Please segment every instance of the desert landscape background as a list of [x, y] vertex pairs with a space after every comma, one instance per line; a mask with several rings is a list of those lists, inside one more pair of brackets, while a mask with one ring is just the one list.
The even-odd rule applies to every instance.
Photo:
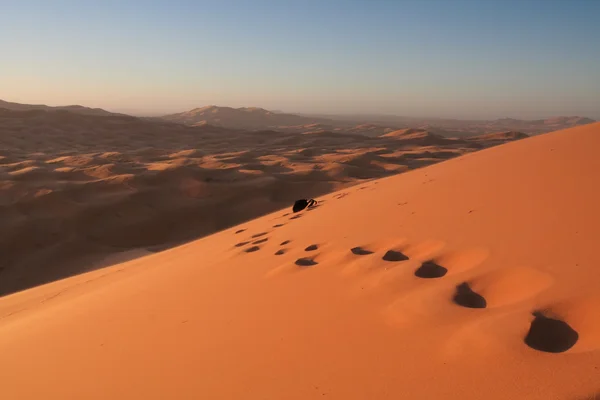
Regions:
[[217, 1], [140, 1], [23, 0], [3, 2], [0, 11], [1, 62], [0, 67], [0, 400], [372, 400], [600, 400], [600, 50], [600, 1], [585, 0]]
[[186, 241], [208, 235], [292, 204], [296, 199], [316, 197], [364, 182], [418, 168], [510, 141], [526, 138], [527, 134], [513, 129], [528, 131], [586, 124], [592, 120], [579, 117], [557, 117], [548, 122], [524, 121], [481, 124], [474, 135], [472, 122], [453, 121], [453, 130], [465, 129], [452, 138], [423, 126], [399, 129], [384, 127], [366, 121], [336, 123], [344, 128], [325, 130], [322, 123], [308, 117], [273, 113], [257, 108], [238, 109], [209, 107], [165, 118], [141, 118], [80, 106], [53, 107], [4, 102], [0, 103], [0, 247], [3, 256], [0, 262], [0, 294], [7, 294], [105, 265], [101, 260], [112, 254], [134, 254], [138, 251], [158, 251]]

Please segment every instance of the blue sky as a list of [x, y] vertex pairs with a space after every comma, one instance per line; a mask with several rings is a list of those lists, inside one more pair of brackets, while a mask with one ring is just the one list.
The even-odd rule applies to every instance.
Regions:
[[293, 112], [350, 113], [356, 112], [465, 118], [487, 118], [504, 117], [531, 118], [570, 114], [600, 118], [600, 1], [596, 0], [367, 0], [276, 1], [252, 0], [184, 1], [0, 0], [0, 98], [11, 101], [56, 105], [80, 104], [120, 111], [153, 113], [174, 112], [211, 104], [234, 106], [256, 106]]

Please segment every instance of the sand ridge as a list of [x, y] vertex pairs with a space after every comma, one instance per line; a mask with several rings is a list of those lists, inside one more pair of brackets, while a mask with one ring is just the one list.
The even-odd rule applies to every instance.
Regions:
[[5, 378], [3, 394], [18, 398], [241, 398], [296, 399], [489, 398], [568, 399], [591, 398], [600, 391], [600, 326], [598, 292], [600, 253], [596, 252], [599, 191], [594, 183], [600, 161], [595, 155], [599, 139], [600, 123], [506, 144], [398, 175], [368, 182], [318, 197], [320, 206], [293, 214], [288, 207], [173, 249], [0, 298], [0, 371]]

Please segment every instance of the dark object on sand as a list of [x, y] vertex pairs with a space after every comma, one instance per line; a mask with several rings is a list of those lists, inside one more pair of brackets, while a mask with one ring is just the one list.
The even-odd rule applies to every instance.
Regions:
[[313, 199], [302, 199], [295, 201], [295, 202], [293, 206], [293, 212], [295, 213], [301, 211], [306, 208], [308, 207], [312, 207], [317, 204], [317, 201]]

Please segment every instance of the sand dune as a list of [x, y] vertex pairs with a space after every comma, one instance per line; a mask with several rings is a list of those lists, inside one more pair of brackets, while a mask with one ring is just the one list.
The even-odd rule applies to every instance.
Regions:
[[0, 110], [0, 217], [3, 223], [0, 228], [1, 269], [0, 294], [5, 294], [87, 270], [92, 259], [111, 253], [139, 248], [158, 249], [215, 232], [286, 206], [299, 197], [320, 195], [366, 180], [390, 175], [437, 162], [483, 148], [486, 144], [438, 137], [371, 138], [328, 132], [300, 135], [272, 131], [248, 132], [208, 126], [195, 127], [125, 116], [91, 116], [62, 111], [27, 110], [19, 111]]
[[[502, 145], [397, 175], [366, 182], [318, 197], [318, 206], [293, 215], [288, 207], [181, 246], [0, 298], [0, 368], [3, 397], [25, 399], [103, 398], [256, 399], [584, 399], [600, 394], [600, 275], [598, 187], [600, 124], [592, 124]], [[179, 229], [164, 219], [162, 225], [132, 231], [129, 237]], [[240, 152], [210, 156], [213, 163], [239, 164]], [[361, 166], [366, 160], [347, 147], [349, 160]], [[260, 159], [269, 163], [296, 153], [291, 151]], [[148, 213], [153, 210], [134, 207], [122, 211]], [[198, 196], [212, 192], [199, 182]], [[166, 168], [167, 182], [173, 182], [173, 169]]]

